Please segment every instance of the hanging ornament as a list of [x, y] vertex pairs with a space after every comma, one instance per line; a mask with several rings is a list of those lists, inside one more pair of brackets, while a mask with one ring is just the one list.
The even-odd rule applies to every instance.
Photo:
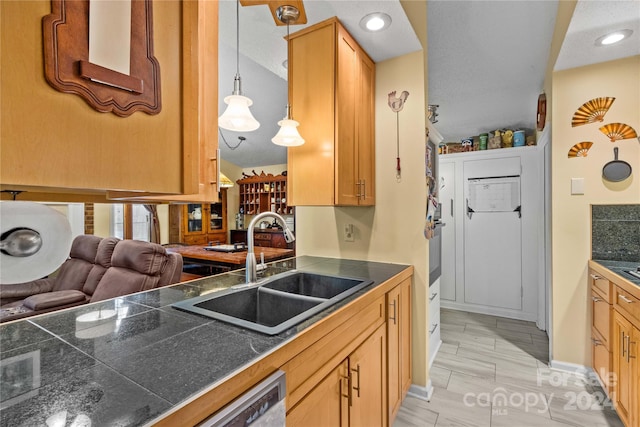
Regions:
[[396, 96], [396, 91], [393, 91], [388, 94], [388, 104], [392, 111], [396, 113], [397, 142], [397, 150], [396, 177], [398, 181], [401, 179], [401, 168], [399, 150], [399, 113], [403, 108], [406, 101], [409, 95], [409, 91], [403, 91], [399, 97]]

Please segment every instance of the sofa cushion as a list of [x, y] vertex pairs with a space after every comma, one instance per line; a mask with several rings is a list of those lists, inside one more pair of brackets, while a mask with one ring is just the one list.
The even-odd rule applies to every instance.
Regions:
[[159, 275], [164, 267], [166, 262], [167, 254], [166, 250], [159, 244], [152, 243], [135, 240], [122, 240], [116, 247], [113, 252], [111, 263], [112, 267], [117, 267], [129, 269], [139, 273], [152, 276]]
[[162, 246], [157, 244], [133, 240], [123, 240], [116, 245], [112, 255], [111, 265], [102, 278], [91, 298], [91, 302], [99, 301], [155, 288], [161, 285], [161, 275], [167, 267], [168, 261], [168, 254]]
[[94, 265], [99, 245], [103, 239], [97, 236], [91, 235], [81, 235], [76, 237], [73, 241], [70, 253], [70, 257], [60, 268], [54, 280], [53, 291], [70, 290], [82, 290], [86, 280]]
[[103, 238], [98, 247], [94, 265], [89, 273], [82, 289], [82, 291], [90, 297], [92, 296], [100, 281], [106, 272], [111, 266], [111, 261], [114, 250], [120, 239], [115, 237]]
[[23, 305], [28, 308], [35, 311], [47, 309], [48, 308], [62, 306], [86, 300], [86, 296], [82, 291], [76, 290], [64, 290], [62, 291], [48, 292], [41, 294], [33, 295], [27, 298], [23, 301]]

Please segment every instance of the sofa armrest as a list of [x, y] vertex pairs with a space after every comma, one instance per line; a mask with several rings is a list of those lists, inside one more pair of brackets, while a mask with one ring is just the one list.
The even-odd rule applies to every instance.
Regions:
[[70, 304], [83, 301], [86, 299], [86, 295], [82, 292], [77, 290], [65, 290], [61, 291], [49, 292], [30, 296], [23, 301], [24, 306], [32, 310], [37, 311]]
[[0, 286], [0, 299], [22, 299], [32, 295], [50, 292], [53, 288], [53, 279], [45, 278], [29, 282], [9, 285], [5, 284]]

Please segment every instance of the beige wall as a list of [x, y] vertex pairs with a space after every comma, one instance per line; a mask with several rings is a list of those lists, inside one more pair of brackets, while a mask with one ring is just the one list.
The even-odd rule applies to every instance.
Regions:
[[[413, 299], [413, 383], [420, 386], [426, 386], [428, 378], [428, 332], [427, 328], [428, 310], [428, 242], [423, 235], [426, 207], [426, 186], [424, 170], [425, 140], [424, 58], [421, 51], [376, 64], [376, 125], [375, 129], [376, 147], [376, 207], [296, 207], [296, 249], [298, 255], [312, 255], [408, 264], [415, 265]], [[394, 90], [400, 92], [407, 89], [410, 95], [400, 115], [400, 152], [402, 167], [402, 179], [399, 183], [395, 178], [396, 154], [396, 114], [391, 111], [387, 104], [388, 93]], [[343, 242], [342, 229], [347, 222], [355, 225], [355, 242]]]
[[[627, 123], [640, 132], [640, 56], [553, 73], [552, 179], [552, 257], [553, 360], [583, 365], [591, 365], [590, 342], [589, 297], [587, 283], [587, 261], [590, 257], [590, 239], [591, 233], [590, 204], [613, 204], [640, 203], [640, 145], [636, 138], [612, 143], [597, 129], [604, 124], [618, 122]], [[571, 128], [571, 119], [577, 108], [590, 99], [608, 96], [617, 98], [601, 124], [592, 124]], [[613, 159], [613, 149], [619, 146], [621, 159], [630, 163], [634, 172], [630, 178], [620, 183], [614, 184], [604, 181], [601, 176], [603, 166]], [[582, 141], [590, 141], [594, 143], [586, 158], [568, 158], [567, 154], [572, 145]], [[571, 178], [584, 178], [585, 195], [570, 195]]]

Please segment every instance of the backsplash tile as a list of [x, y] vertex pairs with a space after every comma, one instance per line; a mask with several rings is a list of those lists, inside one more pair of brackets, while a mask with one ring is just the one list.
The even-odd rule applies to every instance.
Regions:
[[592, 205], [592, 259], [636, 262], [640, 262], [640, 204], [633, 205]]

